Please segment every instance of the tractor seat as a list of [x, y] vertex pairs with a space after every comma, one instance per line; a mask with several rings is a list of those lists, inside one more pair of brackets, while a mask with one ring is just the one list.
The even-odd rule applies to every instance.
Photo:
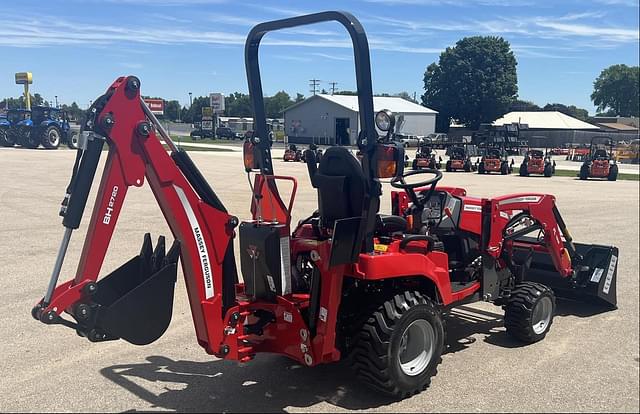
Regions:
[[400, 216], [381, 214], [377, 215], [376, 223], [375, 232], [381, 235], [389, 235], [394, 233], [403, 232], [407, 231], [408, 224], [406, 219]]

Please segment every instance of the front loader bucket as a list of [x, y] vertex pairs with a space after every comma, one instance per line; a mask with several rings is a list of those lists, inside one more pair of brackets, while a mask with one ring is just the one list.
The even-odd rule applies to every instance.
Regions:
[[160, 236], [156, 250], [152, 251], [150, 235], [146, 234], [145, 239], [140, 255], [133, 258], [97, 283], [97, 289], [92, 298], [93, 305], [97, 305], [94, 317], [93, 329], [87, 337], [93, 341], [121, 338], [135, 345], [148, 345], [161, 337], [168, 327], [171, 320], [174, 293], [177, 271], [177, 261], [179, 253], [179, 245], [176, 241], [165, 257], [164, 237]]
[[525, 279], [542, 283], [552, 288], [557, 296], [585, 301], [613, 309], [617, 308], [617, 299], [616, 290], [618, 257], [619, 253], [617, 247], [609, 246], [574, 243], [577, 252], [572, 262], [573, 268], [577, 270], [576, 278], [562, 278], [555, 269], [548, 254], [534, 251], [530, 268], [526, 272]]

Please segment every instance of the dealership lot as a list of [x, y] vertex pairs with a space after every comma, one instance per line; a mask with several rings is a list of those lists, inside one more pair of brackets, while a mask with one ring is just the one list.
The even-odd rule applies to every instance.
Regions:
[[[122, 341], [93, 344], [64, 327], [39, 324], [30, 317], [31, 306], [43, 295], [62, 233], [58, 211], [74, 158], [74, 151], [32, 151], [17, 149], [0, 149], [0, 229], [0, 262], [3, 268], [0, 337], [2, 375], [0, 379], [0, 411], [146, 411], [155, 410], [202, 411], [341, 411], [345, 410], [390, 411], [639, 411], [639, 260], [639, 189], [637, 181], [580, 181], [572, 177], [531, 177], [446, 173], [440, 184], [465, 187], [469, 194], [486, 197], [519, 192], [542, 192], [556, 195], [560, 210], [576, 242], [618, 245], [620, 252], [618, 275], [618, 311], [597, 314], [595, 308], [561, 300], [551, 332], [544, 341], [524, 348], [507, 337], [502, 326], [501, 309], [485, 304], [456, 308], [448, 319], [449, 347], [429, 390], [399, 403], [387, 400], [353, 380], [343, 363], [307, 369], [279, 356], [261, 355], [248, 364], [220, 361], [205, 354], [196, 342], [183, 279], [179, 275], [172, 323], [165, 335], [154, 344], [139, 348]], [[144, 233], [171, 235], [148, 187], [130, 190], [102, 272], [107, 273], [138, 253]], [[242, 167], [241, 152], [192, 152], [192, 157], [230, 212], [243, 219], [249, 216], [250, 190]], [[281, 149], [274, 151], [275, 173], [297, 177], [299, 184], [293, 215], [297, 221], [318, 207], [304, 164], [281, 162]], [[93, 198], [92, 194], [81, 229], [74, 233], [61, 279], [71, 279], [78, 261]], [[381, 211], [389, 212], [389, 185], [385, 183]]]

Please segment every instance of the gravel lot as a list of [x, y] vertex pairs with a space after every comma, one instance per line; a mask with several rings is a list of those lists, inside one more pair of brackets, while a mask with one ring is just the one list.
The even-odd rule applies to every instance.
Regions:
[[[465, 411], [517, 412], [526, 411], [616, 411], [639, 412], [639, 190], [638, 181], [581, 181], [566, 176], [552, 178], [446, 173], [441, 184], [463, 186], [473, 195], [489, 197], [514, 192], [543, 192], [553, 194], [576, 241], [617, 245], [620, 250], [618, 277], [618, 311], [594, 314], [594, 309], [561, 300], [551, 332], [543, 342], [523, 347], [507, 337], [502, 326], [502, 310], [486, 303], [456, 309], [449, 323], [449, 349], [429, 390], [404, 401], [392, 402], [358, 384], [341, 363], [308, 369], [276, 355], [260, 355], [248, 364], [220, 361], [206, 355], [196, 342], [183, 280], [179, 274], [172, 323], [167, 333], [155, 343], [141, 348], [122, 341], [92, 344], [62, 326], [46, 326], [31, 319], [30, 309], [44, 293], [62, 233], [58, 210], [73, 162], [74, 152], [13, 149], [0, 149], [0, 261], [3, 271], [0, 310], [0, 411], [247, 411], [258, 412], [299, 411], [328, 412], [358, 410], [396, 412]], [[103, 269], [104, 275], [138, 253], [145, 231], [156, 235], [170, 233], [148, 187], [130, 191]], [[192, 157], [232, 214], [248, 218], [250, 195], [239, 152], [193, 152]], [[297, 176], [300, 185], [293, 216], [296, 220], [316, 209], [316, 198], [302, 164], [281, 162], [281, 150], [273, 150], [277, 174]], [[80, 231], [74, 233], [61, 280], [73, 278], [88, 220], [88, 211]], [[388, 184], [380, 211], [389, 212]]]

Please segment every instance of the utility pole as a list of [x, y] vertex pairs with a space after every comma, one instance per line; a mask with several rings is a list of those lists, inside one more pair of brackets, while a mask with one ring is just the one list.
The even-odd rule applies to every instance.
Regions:
[[188, 92], [190, 101], [190, 108], [192, 104], [192, 92]]
[[55, 107], [58, 108], [58, 102], [57, 95], [53, 96], [55, 97]]
[[335, 95], [334, 94], [337, 90], [336, 84], [337, 86], [338, 82], [328, 82], [331, 86], [331, 95]]
[[311, 83], [309, 84], [311, 89], [310, 90], [314, 96], [318, 92], [318, 88], [319, 86], [320, 80], [315, 78], [308, 81]]

